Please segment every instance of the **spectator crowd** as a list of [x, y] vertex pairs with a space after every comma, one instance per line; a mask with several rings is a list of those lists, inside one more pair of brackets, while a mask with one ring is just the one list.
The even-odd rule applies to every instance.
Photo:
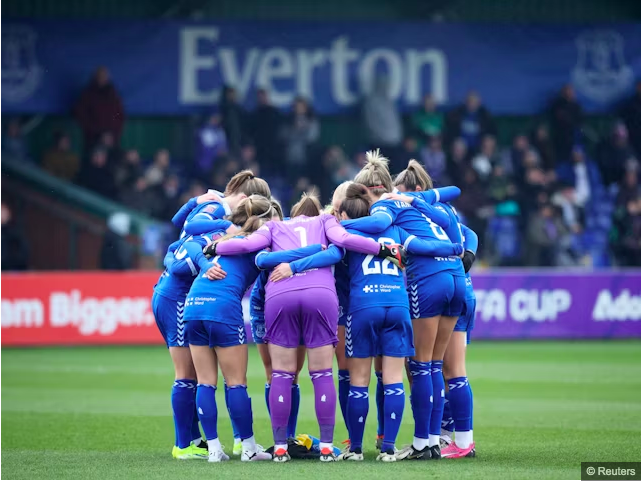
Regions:
[[[419, 110], [405, 117], [387, 94], [387, 78], [376, 79], [371, 94], [364, 98], [359, 115], [365, 138], [359, 152], [348, 152], [340, 145], [321, 145], [321, 122], [306, 98], [296, 98], [289, 112], [283, 113], [271, 104], [269, 91], [258, 89], [254, 111], [244, 110], [233, 87], [224, 88], [219, 105], [207, 114], [195, 130], [194, 160], [178, 162], [162, 144], [152, 159], [142, 159], [137, 149], [120, 147], [126, 117], [123, 104], [106, 68], [99, 68], [79, 97], [73, 111], [83, 135], [82, 152], [73, 152], [69, 134], [57, 131], [39, 163], [50, 174], [79, 185], [159, 220], [168, 220], [182, 203], [210, 187], [222, 188], [234, 173], [247, 167], [267, 179], [277, 197], [288, 205], [303, 191], [316, 190], [327, 200], [337, 184], [354, 177], [363, 164], [365, 150], [378, 146], [391, 161], [391, 172], [401, 171], [412, 157], [423, 163], [437, 185], [459, 185], [463, 194], [454, 204], [465, 223], [480, 235], [479, 257], [492, 265], [570, 266], [579, 265], [639, 266], [641, 245], [640, 158], [640, 89], [614, 112], [616, 120], [605, 134], [588, 131], [584, 112], [571, 85], [564, 86], [529, 131], [515, 135], [508, 146], [499, 145], [497, 123], [478, 94], [472, 90], [458, 107], [445, 111], [427, 94]], [[2, 140], [2, 154], [22, 160], [30, 160], [22, 125], [16, 120], [7, 123]]]

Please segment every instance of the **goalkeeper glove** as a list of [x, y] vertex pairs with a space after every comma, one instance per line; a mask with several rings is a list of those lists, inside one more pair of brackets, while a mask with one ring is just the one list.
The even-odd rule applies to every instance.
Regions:
[[405, 267], [407, 263], [407, 255], [406, 251], [402, 245], [394, 244], [396, 245], [390, 245], [380, 244], [380, 250], [377, 256], [381, 258], [386, 259], [393, 263], [397, 266], [401, 268]]
[[209, 259], [216, 256], [216, 253], [217, 243], [213, 242], [205, 246], [202, 251], [205, 257]]

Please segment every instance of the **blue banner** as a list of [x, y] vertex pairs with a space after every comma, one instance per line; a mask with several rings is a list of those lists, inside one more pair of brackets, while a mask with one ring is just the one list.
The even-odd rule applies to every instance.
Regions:
[[390, 92], [404, 110], [416, 109], [425, 93], [432, 93], [440, 106], [460, 103], [470, 88], [479, 91], [485, 103], [494, 114], [520, 114], [540, 112], [564, 83], [572, 83], [585, 110], [602, 113], [633, 92], [634, 83], [640, 78], [640, 24], [621, 24], [561, 26], [406, 23], [181, 22], [160, 20], [138, 21], [2, 21], [2, 113], [67, 113], [97, 65], [108, 66], [129, 114], [178, 114], [203, 111], [218, 102], [223, 84], [233, 85], [246, 106], [253, 106], [255, 88], [269, 88], [275, 105], [287, 109], [297, 94], [309, 98], [320, 114], [344, 113], [356, 105], [379, 73], [388, 75]]

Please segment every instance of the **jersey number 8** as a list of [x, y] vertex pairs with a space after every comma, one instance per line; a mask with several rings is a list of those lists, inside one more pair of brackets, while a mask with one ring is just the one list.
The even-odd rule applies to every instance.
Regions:
[[435, 223], [428, 217], [423, 214], [422, 214], [429, 224], [434, 234], [437, 239], [442, 240], [449, 241], [449, 237], [446, 233], [441, 226]]
[[[367, 255], [362, 263], [363, 274], [365, 275], [375, 274], [398, 275], [399, 271], [397, 266], [392, 264], [389, 260], [374, 260], [374, 255]], [[396, 244], [396, 242], [389, 238], [379, 238], [377, 242], [388, 244]], [[373, 267], [368, 266], [373, 262]]]

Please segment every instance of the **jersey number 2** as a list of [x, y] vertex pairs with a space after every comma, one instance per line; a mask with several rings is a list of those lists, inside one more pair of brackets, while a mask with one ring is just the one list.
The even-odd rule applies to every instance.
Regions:
[[[389, 260], [374, 260], [374, 255], [367, 255], [362, 263], [363, 275], [378, 274], [395, 275], [396, 277], [399, 273], [397, 265], [392, 265]], [[387, 238], [379, 238], [377, 242], [388, 244], [397, 244], [394, 240]], [[373, 260], [373, 267], [369, 266]]]

